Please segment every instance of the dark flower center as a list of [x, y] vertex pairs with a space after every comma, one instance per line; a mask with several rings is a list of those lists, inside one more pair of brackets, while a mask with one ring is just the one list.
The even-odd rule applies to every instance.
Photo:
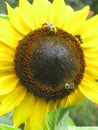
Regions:
[[[79, 66], [79, 58], [76, 51], [75, 50], [73, 46], [65, 39], [58, 36], [51, 36], [47, 35], [49, 36], [44, 37], [46, 36], [41, 37], [35, 41], [36, 46], [32, 48], [32, 51], [30, 59], [30, 66], [33, 77], [36, 80], [44, 85], [48, 86], [49, 87], [57, 87], [61, 85], [69, 82], [73, 80], [73, 78], [77, 73], [79, 71], [79, 67], [76, 66]], [[65, 44], [66, 41], [66, 46]]]
[[56, 32], [51, 31], [49, 27], [45, 27], [34, 31], [35, 32], [32, 32], [26, 36], [20, 41], [18, 46], [16, 50], [15, 61], [16, 72], [20, 79], [20, 81], [27, 89], [29, 91], [33, 93], [37, 96], [46, 98], [47, 100], [52, 99], [56, 99], [61, 98], [67, 95], [75, 89], [79, 84], [83, 76], [84, 70], [84, 58], [83, 53], [78, 43], [77, 39], [70, 34], [62, 30], [57, 28]]

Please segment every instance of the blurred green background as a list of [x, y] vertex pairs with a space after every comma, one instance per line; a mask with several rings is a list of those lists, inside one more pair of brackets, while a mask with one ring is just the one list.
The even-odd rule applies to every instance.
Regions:
[[[74, 121], [77, 126], [98, 126], [98, 105], [86, 99], [84, 100], [75, 107], [74, 106], [70, 112], [70, 115]], [[85, 5], [89, 5], [90, 7], [90, 11], [89, 15], [92, 16], [98, 13], [98, 0], [66, 0], [66, 3], [73, 7], [75, 11], [76, 10], [83, 8]], [[5, 14], [7, 14], [6, 5], [5, 3], [8, 2], [12, 7], [16, 7], [18, 4], [18, 0], [0, 0], [0, 13]], [[12, 125], [11, 113], [2, 117], [0, 117], [0, 123], [9, 124], [7, 125]], [[31, 2], [32, 4], [32, 0], [28, 0]], [[51, 2], [54, 0], [50, 0]]]
[[[83, 8], [85, 5], [89, 5], [91, 10], [95, 13], [94, 14], [98, 13], [98, 0], [65, 0], [67, 4], [68, 4], [74, 8], [76, 10]], [[0, 0], [0, 13], [4, 13], [3, 14], [7, 13], [6, 6], [5, 2], [6, 4], [6, 2], [10, 3], [11, 6], [14, 7], [18, 5], [18, 1], [20, 0]], [[28, 0], [32, 3], [33, 0]], [[54, 0], [48, 0], [52, 2]]]
[[70, 113], [70, 117], [72, 117], [73, 121], [74, 121], [76, 126], [98, 126], [98, 104], [96, 104], [92, 102], [87, 99], [85, 99], [76, 106], [71, 109]]

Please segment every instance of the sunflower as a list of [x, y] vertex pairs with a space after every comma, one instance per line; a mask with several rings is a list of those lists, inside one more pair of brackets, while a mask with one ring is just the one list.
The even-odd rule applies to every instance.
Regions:
[[13, 110], [13, 116], [14, 126], [18, 127], [21, 123], [25, 123], [25, 130], [39, 130], [41, 125], [44, 129], [45, 125], [45, 119], [48, 113], [52, 110], [60, 106], [63, 108], [74, 105], [80, 101], [85, 97], [97, 103], [98, 103], [98, 85], [96, 81], [98, 78], [98, 28], [98, 15], [94, 16], [93, 18], [87, 19], [89, 9], [88, 5], [82, 9], [78, 11], [74, 11], [71, 7], [65, 4], [64, 0], [54, 0], [52, 4], [47, 0], [34, 0], [31, 5], [27, 0], [19, 0], [19, 6], [14, 9], [7, 4], [8, 14], [8, 19], [4, 19], [0, 18], [0, 115], [3, 115]]

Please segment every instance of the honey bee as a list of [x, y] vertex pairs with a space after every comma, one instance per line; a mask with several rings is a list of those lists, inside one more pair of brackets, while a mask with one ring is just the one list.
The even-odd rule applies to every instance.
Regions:
[[66, 89], [74, 89], [75, 85], [74, 87], [74, 83], [66, 83], [65, 86]]
[[80, 41], [78, 42], [83, 43], [83, 40], [80, 35], [77, 34], [77, 35], [74, 36]]
[[45, 22], [41, 25], [44, 27], [49, 27], [51, 32], [57, 33], [55, 32], [57, 32], [57, 28], [51, 23], [49, 22]]

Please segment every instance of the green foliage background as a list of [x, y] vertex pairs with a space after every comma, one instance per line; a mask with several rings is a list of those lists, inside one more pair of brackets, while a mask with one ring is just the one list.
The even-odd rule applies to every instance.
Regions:
[[98, 104], [96, 104], [86, 99], [84, 99], [84, 100], [71, 109], [70, 113], [70, 117], [72, 118], [75, 123], [76, 126], [98, 126]]
[[[86, 5], [90, 5], [91, 9], [92, 10], [93, 10], [95, 14], [98, 13], [98, 0], [65, 0], [67, 4], [71, 5], [75, 10], [81, 9], [82, 8]], [[6, 4], [6, 2], [10, 3], [11, 6], [14, 7], [18, 5], [18, 1], [20, 0], [0, 0], [0, 13], [4, 13], [3, 14], [7, 13], [6, 6], [5, 2]], [[32, 3], [33, 0], [28, 0]], [[52, 0], [48, 0], [52, 2], [54, 1]]]

